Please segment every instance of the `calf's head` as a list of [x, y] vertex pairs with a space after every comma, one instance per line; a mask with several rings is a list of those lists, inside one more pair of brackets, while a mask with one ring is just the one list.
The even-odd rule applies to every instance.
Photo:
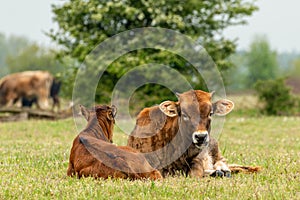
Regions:
[[233, 109], [234, 105], [232, 101], [224, 99], [217, 101], [213, 103], [211, 101], [213, 93], [209, 93], [199, 90], [191, 90], [181, 94], [177, 94], [178, 102], [169, 101], [165, 101], [160, 104], [159, 107], [162, 112], [169, 117], [178, 117], [179, 129], [180, 133], [188, 140], [192, 139], [192, 141], [199, 149], [207, 145], [209, 141], [209, 136], [211, 120], [211, 115], [223, 116], [229, 113]]
[[92, 124], [94, 124], [96, 121], [101, 128], [105, 137], [111, 142], [112, 142], [112, 138], [113, 136], [112, 132], [115, 121], [115, 117], [117, 112], [117, 108], [113, 105], [112, 106], [102, 105], [98, 105], [91, 109], [88, 109], [81, 105], [80, 104], [80, 109], [82, 114], [86, 120]]

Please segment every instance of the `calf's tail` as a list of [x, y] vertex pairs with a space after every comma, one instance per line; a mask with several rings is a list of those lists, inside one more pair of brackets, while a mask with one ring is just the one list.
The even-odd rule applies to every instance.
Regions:
[[260, 166], [246, 166], [235, 164], [229, 164], [228, 166], [231, 171], [231, 173], [254, 173], [258, 172], [262, 170], [262, 167]]

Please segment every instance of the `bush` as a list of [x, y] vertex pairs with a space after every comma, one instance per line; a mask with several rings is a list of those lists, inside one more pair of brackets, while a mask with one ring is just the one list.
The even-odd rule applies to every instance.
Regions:
[[296, 114], [297, 100], [291, 95], [290, 88], [288, 88], [285, 84], [284, 79], [274, 79], [276, 80], [257, 81], [254, 87], [258, 94], [260, 100], [264, 101], [265, 105], [263, 109], [263, 113], [270, 115], [292, 115]]
[[295, 98], [295, 110], [294, 108], [296, 115], [300, 116], [300, 97], [298, 96], [296, 97]]

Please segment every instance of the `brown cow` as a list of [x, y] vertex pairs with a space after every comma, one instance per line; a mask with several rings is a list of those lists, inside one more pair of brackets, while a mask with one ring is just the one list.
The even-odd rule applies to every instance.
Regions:
[[88, 123], [85, 129], [74, 139], [71, 151], [68, 170], [66, 175], [70, 176], [77, 175], [79, 178], [83, 176], [91, 176], [97, 178], [102, 178], [107, 179], [108, 177], [129, 179], [133, 180], [138, 179], [147, 179], [156, 180], [162, 177], [159, 171], [152, 168], [143, 155], [128, 146], [122, 147], [118, 147], [111, 143], [113, 134], [114, 119], [116, 112], [116, 107], [103, 105], [101, 106], [97, 106], [92, 110], [88, 110], [81, 105], [81, 111]]
[[[54, 108], [57, 107], [58, 112], [60, 109], [60, 100], [58, 94], [60, 90], [61, 85], [61, 81], [58, 80], [54, 78], [51, 85], [50, 90], [50, 97], [51, 97], [53, 102], [52, 107], [52, 111], [54, 111]], [[38, 98], [36, 97], [30, 98], [32, 99], [27, 99], [26, 97], [22, 97], [21, 101], [22, 103], [22, 107], [32, 107], [34, 103], [35, 104], [39, 107], [38, 104]]]
[[230, 176], [230, 170], [225, 163], [220, 153], [217, 142], [210, 135], [211, 115], [215, 114], [224, 116], [230, 112], [234, 106], [233, 102], [224, 99], [213, 103], [211, 101], [212, 94], [199, 90], [191, 90], [181, 94], [177, 94], [179, 102], [165, 101], [158, 106], [143, 109], [139, 114], [136, 121], [136, 125], [128, 140], [128, 146], [132, 147], [144, 153], [148, 161], [154, 168], [159, 169], [163, 176], [176, 174], [179, 170], [182, 173], [196, 177], [202, 177], [207, 172], [213, 175], [225, 176]]
[[32, 99], [37, 98], [37, 103], [39, 108], [47, 108], [49, 104], [48, 102], [48, 98], [50, 94], [50, 88], [54, 78], [49, 72], [45, 71], [26, 71], [24, 72], [16, 73], [8, 75], [2, 78], [0, 84], [0, 105], [5, 106], [11, 106], [19, 100], [23, 98]]

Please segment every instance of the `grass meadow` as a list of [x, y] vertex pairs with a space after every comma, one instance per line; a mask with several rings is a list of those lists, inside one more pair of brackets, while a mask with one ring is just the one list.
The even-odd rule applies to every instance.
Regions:
[[[32, 120], [20, 122], [0, 123], [0, 199], [300, 199], [300, 117], [277, 117], [251, 116], [247, 117], [240, 115], [231, 114], [227, 117], [222, 134], [219, 139], [220, 147], [228, 162], [247, 165], [258, 165], [263, 167], [262, 172], [255, 174], [235, 174], [230, 178], [208, 178], [199, 179], [180, 177], [169, 177], [163, 180], [156, 181], [96, 180], [89, 178], [80, 179], [67, 177], [66, 173], [71, 145], [77, 133], [72, 119], [57, 121]], [[119, 144], [125, 144], [127, 136], [116, 129], [114, 137], [114, 141]]]

